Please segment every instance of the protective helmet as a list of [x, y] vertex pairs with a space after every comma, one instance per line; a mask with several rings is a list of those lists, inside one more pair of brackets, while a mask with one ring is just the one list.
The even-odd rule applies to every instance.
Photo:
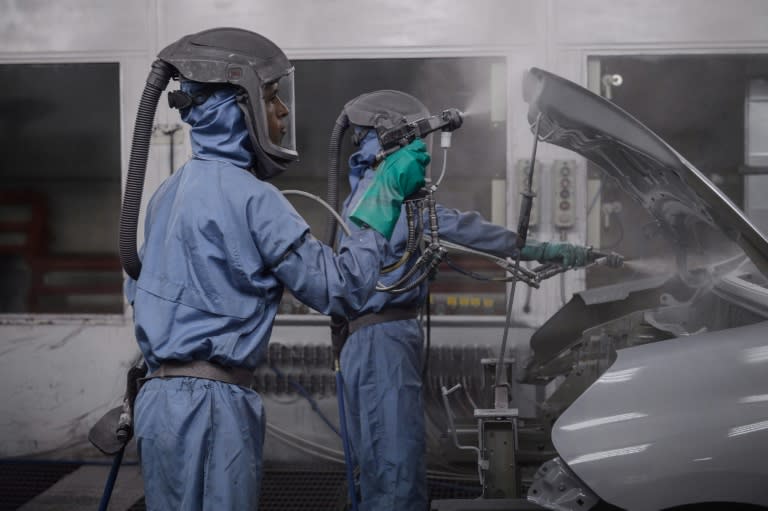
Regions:
[[[252, 144], [257, 157], [254, 172], [260, 179], [269, 179], [284, 171], [288, 163], [297, 159], [294, 114], [294, 96], [293, 67], [281, 49], [265, 37], [247, 30], [235, 28], [215, 28], [186, 36], [162, 50], [158, 55], [158, 59], [172, 65], [178, 74], [178, 78], [203, 83], [227, 83], [237, 86], [242, 92], [238, 97], [238, 102], [245, 116]], [[182, 92], [173, 92], [168, 95], [171, 107], [182, 108], [201, 100], [189, 96]], [[283, 127], [270, 125], [269, 108], [280, 109], [279, 116]]]

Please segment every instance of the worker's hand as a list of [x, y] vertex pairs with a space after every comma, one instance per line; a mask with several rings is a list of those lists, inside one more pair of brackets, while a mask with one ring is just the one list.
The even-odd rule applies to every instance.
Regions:
[[425, 183], [424, 175], [431, 158], [422, 139], [417, 139], [410, 144], [387, 157], [377, 170], [373, 181], [358, 204], [351, 213], [350, 219], [359, 226], [367, 225], [390, 239], [396, 223], [400, 215], [402, 202], [405, 198], [419, 190]]
[[520, 255], [522, 260], [535, 260], [542, 263], [557, 263], [569, 268], [576, 267], [581, 267], [591, 262], [589, 257], [590, 251], [589, 247], [580, 246], [567, 243], [557, 243], [537, 242], [530, 239], [523, 248]]

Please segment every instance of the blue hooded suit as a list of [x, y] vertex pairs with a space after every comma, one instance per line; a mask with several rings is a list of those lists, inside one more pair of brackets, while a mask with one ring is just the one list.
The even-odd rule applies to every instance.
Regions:
[[[421, 511], [428, 508], [425, 457], [425, 431], [421, 382], [423, 333], [418, 319], [403, 319], [364, 326], [350, 335], [342, 351], [340, 363], [344, 377], [350, 438], [354, 454], [360, 467], [361, 511]], [[500, 226], [486, 222], [478, 212], [462, 212], [437, 205], [440, 238], [503, 257], [516, 255], [516, 234]], [[349, 177], [351, 193], [344, 203], [343, 215], [346, 220], [373, 180], [376, 171], [371, 167], [380, 148], [375, 132], [371, 130], [361, 142], [359, 151], [351, 155]], [[418, 309], [426, 301], [427, 283], [401, 294], [375, 292], [359, 311], [352, 314], [352, 318], [393, 308]], [[391, 239], [383, 248], [383, 265], [390, 265], [399, 260], [405, 249], [407, 238], [406, 216], [403, 209]], [[391, 273], [379, 275], [379, 281], [386, 285], [393, 284], [415, 263], [413, 259]], [[342, 241], [350, 240], [342, 234]]]
[[[311, 236], [308, 226], [276, 188], [248, 173], [254, 159], [248, 132], [233, 89], [217, 89], [203, 104], [182, 110], [182, 119], [190, 125], [193, 157], [164, 182], [150, 200], [146, 217], [141, 274], [138, 281], [126, 281], [126, 296], [134, 308], [135, 334], [151, 373], [164, 362], [203, 360], [226, 366], [253, 369], [265, 359], [274, 318], [285, 286], [306, 305], [325, 314], [350, 315], [364, 305], [374, 287], [385, 239], [371, 229], [355, 230], [352, 238], [347, 238], [337, 254]], [[250, 389], [213, 380], [185, 377], [151, 379], [140, 389], [135, 408], [135, 432], [144, 475], [147, 509], [230, 510], [255, 509], [260, 488], [265, 417], [260, 396]], [[181, 88], [194, 94], [199, 84], [184, 81]]]

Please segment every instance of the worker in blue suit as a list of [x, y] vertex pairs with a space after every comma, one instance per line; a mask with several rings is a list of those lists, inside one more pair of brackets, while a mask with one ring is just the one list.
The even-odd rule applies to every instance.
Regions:
[[[422, 367], [423, 333], [417, 316], [427, 297], [427, 283], [400, 294], [377, 292], [368, 299], [361, 309], [348, 316], [348, 336], [341, 352], [340, 363], [345, 382], [348, 425], [353, 452], [360, 467], [361, 511], [424, 511], [428, 505], [425, 457], [425, 430], [423, 410], [421, 373]], [[462, 212], [437, 205], [440, 234], [443, 239], [501, 257], [516, 257], [516, 233], [487, 221], [477, 212]], [[381, 168], [376, 165], [381, 148], [376, 130], [354, 125], [353, 141], [358, 147], [349, 160], [349, 180], [351, 192], [344, 202], [342, 216], [346, 219], [358, 208], [361, 200], [375, 183]], [[373, 110], [388, 117], [391, 125], [429, 116], [429, 112], [419, 100], [405, 93], [390, 90], [371, 92], [367, 99], [369, 107], [376, 101], [381, 105]], [[566, 266], [583, 266], [587, 261], [587, 248], [564, 243], [538, 243], [530, 240], [521, 252], [521, 259], [560, 263]], [[404, 207], [389, 240], [383, 247], [384, 266], [392, 265], [401, 259], [406, 246], [408, 230]], [[415, 258], [393, 271], [379, 275], [379, 281], [385, 286], [397, 281], [413, 264]], [[344, 243], [348, 239], [343, 233], [340, 238]], [[404, 154], [411, 149], [405, 148], [398, 154]]]
[[430, 158], [423, 149], [408, 147], [384, 169], [354, 217], [357, 224], [336, 253], [313, 237], [306, 223], [268, 179], [282, 171], [297, 154], [293, 143], [292, 67], [277, 45], [257, 34], [240, 29], [215, 29], [187, 36], [159, 54], [178, 72], [180, 90], [169, 93], [169, 101], [189, 126], [193, 157], [161, 184], [148, 204], [139, 278], [126, 281], [126, 295], [134, 310], [135, 333], [150, 372], [135, 402], [135, 431], [144, 481], [146, 506], [150, 510], [256, 510], [260, 488], [265, 420], [260, 396], [250, 386], [254, 368], [265, 360], [269, 339], [284, 287], [310, 308], [325, 314], [353, 315], [364, 306], [374, 289], [390, 227], [386, 209], [399, 208], [401, 200], [424, 184], [424, 168]]

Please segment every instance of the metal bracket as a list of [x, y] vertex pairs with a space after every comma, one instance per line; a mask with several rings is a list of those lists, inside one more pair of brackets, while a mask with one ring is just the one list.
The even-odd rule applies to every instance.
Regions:
[[536, 473], [532, 484], [528, 491], [527, 498], [532, 502], [552, 510], [564, 511], [578, 509], [590, 509], [596, 505], [600, 499], [574, 474], [562, 459], [556, 458], [543, 464]]

